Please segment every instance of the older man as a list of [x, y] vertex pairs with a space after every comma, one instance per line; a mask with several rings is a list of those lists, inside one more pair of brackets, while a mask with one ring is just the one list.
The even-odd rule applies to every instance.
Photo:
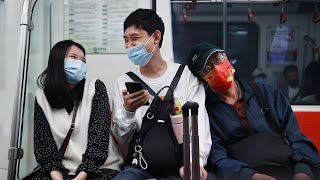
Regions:
[[211, 166], [212, 170], [216, 171], [219, 179], [263, 179], [268, 180], [281, 179], [308, 180], [315, 179], [313, 170], [320, 167], [320, 160], [316, 148], [309, 139], [302, 134], [300, 130], [295, 116], [287, 100], [279, 90], [263, 83], [255, 83], [249, 84], [239, 79], [234, 77], [235, 70], [228, 60], [227, 56], [223, 50], [209, 43], [201, 43], [192, 48], [187, 60], [190, 70], [198, 77], [208, 85], [206, 92], [206, 106], [210, 120], [211, 134], [213, 143], [208, 161]]

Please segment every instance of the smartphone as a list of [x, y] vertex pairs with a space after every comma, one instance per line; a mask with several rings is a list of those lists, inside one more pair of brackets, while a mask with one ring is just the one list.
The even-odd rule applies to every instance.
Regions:
[[[141, 86], [143, 85], [139, 82], [126, 82], [125, 85], [126, 86], [129, 93], [132, 93], [145, 89]], [[149, 105], [149, 102], [145, 103], [147, 104], [143, 104], [145, 105]]]

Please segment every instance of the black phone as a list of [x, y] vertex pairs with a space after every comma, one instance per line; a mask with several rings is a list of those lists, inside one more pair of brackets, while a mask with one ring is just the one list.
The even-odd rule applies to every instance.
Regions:
[[[132, 93], [137, 92], [144, 89], [142, 86], [143, 85], [139, 82], [126, 82], [125, 85], [126, 86], [129, 93]], [[145, 103], [147, 104], [143, 104], [145, 105], [149, 105], [149, 102]]]

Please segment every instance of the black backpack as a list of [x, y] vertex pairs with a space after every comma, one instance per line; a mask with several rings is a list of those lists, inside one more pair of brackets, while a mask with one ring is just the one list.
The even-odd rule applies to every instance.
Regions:
[[[148, 109], [144, 115], [140, 131], [135, 132], [129, 145], [129, 150], [126, 159], [126, 165], [133, 166], [141, 169], [156, 177], [179, 176], [179, 170], [183, 163], [183, 159], [182, 144], [178, 144], [178, 143], [173, 130], [170, 117], [173, 111], [174, 99], [173, 92], [177, 84], [184, 69], [185, 65], [180, 65], [180, 66], [170, 86], [164, 86], [157, 94], [144, 82], [132, 72], [128, 72], [127, 75], [135, 81], [142, 83], [143, 87], [149, 91], [154, 97], [154, 98]], [[165, 87], [169, 89], [163, 101], [158, 95]]]

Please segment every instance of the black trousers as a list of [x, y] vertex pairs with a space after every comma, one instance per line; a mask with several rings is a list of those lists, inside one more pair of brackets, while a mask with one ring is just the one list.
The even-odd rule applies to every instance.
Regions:
[[[290, 165], [286, 167], [284, 166], [264, 166], [256, 168], [253, 168], [260, 173], [262, 173], [273, 177], [277, 179], [278, 180], [292, 180], [294, 175], [294, 165]], [[319, 178], [318, 170], [312, 168], [313, 174], [312, 180], [319, 180], [320, 176]]]

